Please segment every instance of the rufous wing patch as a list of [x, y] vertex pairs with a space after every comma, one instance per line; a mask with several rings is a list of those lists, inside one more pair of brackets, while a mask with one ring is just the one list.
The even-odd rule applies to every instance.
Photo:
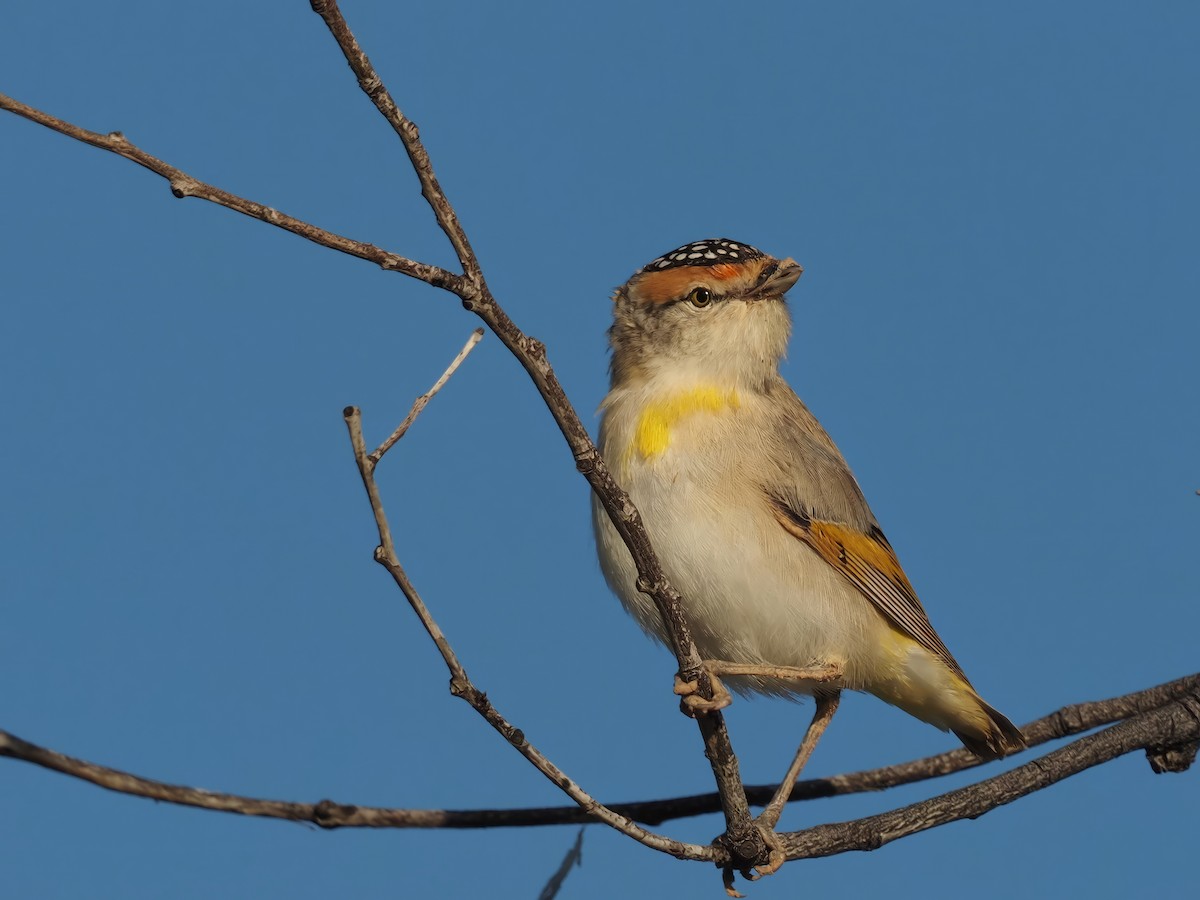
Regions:
[[915, 592], [903, 571], [893, 550], [877, 527], [867, 534], [844, 524], [814, 518], [774, 495], [768, 497], [777, 520], [784, 529], [814, 550], [820, 558], [833, 567], [858, 589], [895, 628], [937, 657], [968, 684], [965, 674], [932, 626]]

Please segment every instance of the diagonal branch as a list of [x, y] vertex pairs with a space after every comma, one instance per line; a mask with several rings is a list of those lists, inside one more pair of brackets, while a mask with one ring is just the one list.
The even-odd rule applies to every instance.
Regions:
[[482, 287], [485, 282], [480, 265], [457, 215], [436, 178], [429, 155], [420, 140], [418, 127], [402, 113], [357, 41], [341, 13], [336, 0], [311, 0], [310, 6], [325, 22], [355, 75], [361, 88], [399, 137], [421, 184], [422, 194], [433, 211], [440, 228], [450, 241], [464, 272], [469, 279]]
[[[681, 842], [649, 831], [628, 818], [599, 803], [527, 740], [522, 730], [509, 723], [492, 704], [487, 695], [473, 684], [450, 644], [407, 575], [397, 556], [391, 531], [374, 475], [378, 460], [367, 454], [360, 410], [352, 406], [343, 410], [356, 463], [370, 502], [380, 540], [374, 559], [388, 571], [437, 647], [450, 673], [450, 693], [465, 700], [529, 762], [573, 800], [591, 817], [608, 825], [647, 846], [683, 859], [712, 860], [714, 851], [709, 847]], [[463, 348], [431, 390], [416, 400], [404, 422], [410, 425], [432, 396], [449, 378], [479, 340], [475, 335]], [[406, 428], [405, 424], [377, 451], [392, 446]]]
[[179, 169], [138, 148], [119, 131], [102, 134], [84, 129], [24, 104], [0, 92], [0, 108], [87, 144], [117, 154], [165, 178], [176, 198], [194, 197], [205, 200], [281, 228], [322, 246], [375, 263], [386, 271], [396, 271], [443, 289], [457, 291], [462, 281], [462, 277], [439, 267], [418, 262], [369, 244], [341, 236], [285, 214], [275, 209], [228, 192], [198, 180]]
[[367, 456], [373, 468], [382, 458], [407, 432], [417, 417], [429, 402], [442, 388], [482, 338], [484, 334], [483, 328], [476, 328], [463, 347], [442, 375], [428, 391], [417, 398], [405, 418], [391, 435], [378, 447]]

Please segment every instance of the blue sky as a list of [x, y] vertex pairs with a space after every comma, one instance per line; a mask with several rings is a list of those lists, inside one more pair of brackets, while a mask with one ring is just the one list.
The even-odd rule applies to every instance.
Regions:
[[[796, 326], [785, 374], [841, 445], [941, 633], [988, 700], [1018, 721], [1195, 672], [1200, 621], [1197, 211], [1200, 204], [1197, 9], [1189, 3], [811, 4], [404, 5], [347, 0], [345, 12], [399, 103], [417, 123], [500, 300], [523, 329], [546, 342], [560, 378], [587, 423], [604, 393], [610, 291], [643, 263], [685, 241], [725, 235], [806, 265], [791, 299]], [[369, 441], [384, 437], [477, 325], [450, 296], [199, 201], [174, 201], [164, 182], [127, 162], [1, 115], [0, 382], [6, 413], [0, 452], [0, 727], [58, 750], [156, 778], [263, 797], [450, 809], [555, 804], [565, 800], [447, 689], [442, 664], [372, 555], [374, 532], [339, 415], [347, 403], [363, 407]], [[602, 800], [644, 799], [711, 789], [695, 726], [674, 710], [671, 657], [644, 639], [607, 591], [592, 555], [585, 485], [523, 371], [489, 336], [379, 471], [402, 558], [480, 688], [553, 759]], [[302, 2], [23, 4], [8, 10], [0, 37], [0, 90], [95, 131], [115, 130], [193, 175], [347, 235], [443, 266], [453, 262], [392, 134], [361, 94], [320, 20]], [[0, 760], [0, 871], [12, 897], [534, 896], [575, 837], [570, 829], [443, 833], [339, 831], [181, 809], [112, 794], [20, 763]], [[750, 895], [942, 896], [1081, 895], [1112, 897], [1191, 886], [1200, 801], [1197, 775], [1157, 776], [1131, 756], [990, 814], [867, 853], [789, 865]], [[721, 896], [715, 871], [663, 857], [594, 827], [562, 897]], [[865, 696], [849, 698], [809, 767], [814, 776], [875, 766], [949, 749], [954, 740]], [[781, 774], [808, 718], [805, 709], [762, 699], [735, 703], [727, 718], [749, 782]], [[963, 783], [946, 782], [789, 808], [785, 828], [866, 815]], [[713, 816], [663, 826], [682, 839], [706, 841], [721, 829]]]

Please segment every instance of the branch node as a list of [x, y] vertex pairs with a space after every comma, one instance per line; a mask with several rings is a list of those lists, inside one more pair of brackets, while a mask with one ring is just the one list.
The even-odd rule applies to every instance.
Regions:
[[314, 806], [312, 812], [312, 822], [322, 828], [330, 829], [340, 827], [342, 823], [357, 812], [358, 808], [353, 805], [339, 804], [334, 801], [326, 799], [321, 801]]
[[663, 585], [661, 579], [652, 581], [644, 576], [639, 575], [636, 584], [638, 591], [652, 597], [657, 593], [662, 590]]
[[751, 870], [757, 865], [764, 865], [769, 861], [770, 850], [761, 830], [755, 826], [737, 835], [732, 835], [727, 831], [713, 841], [713, 848], [724, 852], [727, 856], [719, 862], [723, 867], [727, 892], [732, 887], [734, 870], [738, 872], [748, 881], [757, 881], [759, 876]]
[[1194, 742], [1186, 744], [1171, 746], [1158, 746], [1148, 747], [1145, 752], [1150, 766], [1155, 774], [1174, 773], [1181, 773], [1187, 771], [1195, 761], [1197, 754], [1200, 749], [1200, 743]]
[[586, 476], [591, 474], [595, 471], [598, 452], [593, 448], [576, 454], [575, 459], [576, 467], [579, 472]]
[[389, 562], [386, 549], [382, 544], [377, 546], [373, 552], [373, 557], [374, 561], [382, 565], [387, 565]]
[[181, 199], [194, 195], [198, 184], [195, 180], [185, 176], [180, 175], [169, 179], [170, 188], [172, 193], [176, 198]]

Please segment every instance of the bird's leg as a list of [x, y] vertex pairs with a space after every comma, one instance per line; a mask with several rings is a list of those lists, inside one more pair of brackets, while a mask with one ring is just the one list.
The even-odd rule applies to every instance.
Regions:
[[722, 660], [703, 660], [701, 664], [709, 676], [713, 686], [713, 699], [709, 700], [700, 695], [698, 681], [685, 681], [677, 673], [673, 692], [681, 697], [681, 709], [690, 716], [707, 713], [725, 708], [731, 704], [732, 696], [720, 680], [722, 675], [753, 676], [819, 684], [824, 684], [838, 679], [844, 672], [837, 662], [806, 667], [779, 666], [753, 663], [745, 664]]
[[754, 663], [738, 663], [722, 660], [703, 660], [703, 666], [711, 675], [734, 676], [756, 676], [762, 678], [771, 678], [789, 681], [808, 682], [814, 684], [824, 684], [840, 678], [843, 673], [843, 667], [836, 663], [823, 663], [805, 667], [784, 666]]
[[[766, 835], [773, 835], [776, 824], [800, 774], [837, 709], [840, 701], [840, 690], [815, 694], [816, 707], [813, 717], [794, 759], [772, 799], [755, 821]], [[771, 862], [765, 867], [757, 867], [761, 875], [771, 874], [782, 865], [784, 859], [781, 851], [777, 856], [773, 852]]]

